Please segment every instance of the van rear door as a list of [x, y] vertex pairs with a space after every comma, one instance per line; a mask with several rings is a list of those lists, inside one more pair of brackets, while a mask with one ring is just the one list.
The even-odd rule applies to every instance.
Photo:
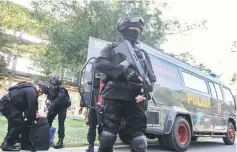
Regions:
[[236, 104], [233, 96], [230, 89], [229, 89], [225, 87], [223, 87], [224, 100], [226, 105], [226, 112], [227, 116], [232, 118], [236, 119]]
[[213, 119], [212, 125], [213, 123], [213, 131], [216, 132], [225, 132], [226, 130], [227, 118], [225, 112], [225, 104], [222, 93], [221, 89], [219, 84], [212, 82], [209, 81], [208, 83], [211, 91], [212, 96], [211, 103]]

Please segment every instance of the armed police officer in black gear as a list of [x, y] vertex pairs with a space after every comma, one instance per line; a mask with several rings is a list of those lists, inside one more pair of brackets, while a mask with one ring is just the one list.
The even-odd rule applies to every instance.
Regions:
[[[139, 84], [142, 80], [139, 76], [135, 68], [129, 65], [124, 64], [124, 58], [115, 53], [114, 48], [118, 45], [114, 44], [110, 44], [105, 47], [96, 61], [96, 69], [107, 76], [106, 80], [105, 87], [102, 93], [103, 98], [105, 107], [104, 114], [103, 130], [100, 136], [100, 143], [99, 152], [113, 152], [113, 145], [116, 139], [120, 123], [121, 118], [125, 118], [126, 123], [125, 127], [126, 133], [129, 137], [130, 145], [132, 152], [145, 152], [147, 147], [146, 137], [144, 136], [144, 132], [146, 129], [147, 122], [145, 113], [147, 104], [146, 105], [149, 95], [145, 94], [141, 94], [145, 91], [137, 85], [132, 85], [135, 83]], [[150, 69], [152, 69], [151, 61], [148, 55], [144, 50], [140, 49], [138, 41], [140, 34], [143, 29], [144, 23], [142, 17], [133, 17], [129, 18], [125, 18], [117, 27], [118, 30], [122, 35], [124, 39], [129, 41], [136, 53], [138, 58], [141, 59], [145, 56], [145, 57], [148, 62]], [[152, 84], [155, 82], [155, 78], [151, 80]]]
[[[17, 146], [15, 146], [16, 140], [18, 138], [22, 131], [23, 127], [25, 123], [25, 117], [27, 120], [27, 124], [31, 125], [33, 121], [35, 121], [38, 116], [37, 112], [38, 108], [38, 96], [43, 95], [41, 94], [45, 93], [45, 88], [44, 84], [39, 83], [39, 84], [35, 86], [31, 83], [27, 82], [21, 82], [16, 85], [9, 88], [7, 94], [3, 96], [0, 100], [0, 112], [5, 116], [8, 121], [9, 125], [7, 134], [0, 148], [4, 151], [18, 151], [21, 149]], [[23, 111], [25, 115], [23, 117]]]
[[[87, 136], [87, 140], [89, 144], [88, 149], [87, 147], [86, 152], [94, 152], [94, 143], [96, 139], [96, 129], [98, 129], [98, 135], [100, 135], [100, 134], [102, 130], [101, 117], [97, 115], [101, 112], [99, 112], [102, 105], [102, 99], [100, 95], [100, 91], [102, 88], [103, 84], [100, 78], [101, 77], [96, 77], [100, 74], [95, 71], [93, 73], [94, 67], [94, 65], [93, 64], [90, 72], [89, 73], [91, 74], [86, 77], [90, 80], [90, 76], [93, 80], [90, 82], [89, 80], [89, 84], [91, 84], [93, 88], [91, 91], [92, 95], [92, 97], [89, 92], [89, 94], [84, 92], [82, 93], [83, 99], [87, 96], [87, 100], [89, 100], [89, 107], [87, 104], [85, 101], [86, 100], [81, 100], [80, 105], [81, 107], [79, 111], [80, 115], [82, 113], [83, 107], [87, 107], [87, 111], [86, 122], [89, 127], [88, 130]], [[98, 124], [98, 128], [97, 127]]]
[[60, 77], [57, 75], [56, 75], [50, 78], [50, 80], [51, 87], [50, 87], [48, 92], [47, 95], [47, 101], [48, 99], [51, 103], [47, 109], [47, 117], [50, 127], [52, 126], [53, 121], [58, 114], [58, 123], [59, 127], [58, 132], [58, 136], [59, 140], [57, 144], [55, 145], [54, 146], [55, 149], [63, 148], [63, 142], [65, 135], [65, 127], [64, 125], [66, 117], [67, 109], [67, 108], [71, 106], [70, 98], [68, 92], [65, 88], [61, 86], [62, 83]]

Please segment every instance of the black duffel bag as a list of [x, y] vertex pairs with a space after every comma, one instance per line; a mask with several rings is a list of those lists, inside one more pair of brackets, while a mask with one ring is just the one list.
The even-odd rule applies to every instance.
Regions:
[[49, 136], [50, 138], [49, 129], [50, 128], [49, 126], [47, 118], [41, 117], [42, 118], [38, 118], [32, 125], [25, 125], [23, 131], [21, 135], [21, 150], [39, 151], [41, 151], [48, 150], [50, 147], [50, 143]]

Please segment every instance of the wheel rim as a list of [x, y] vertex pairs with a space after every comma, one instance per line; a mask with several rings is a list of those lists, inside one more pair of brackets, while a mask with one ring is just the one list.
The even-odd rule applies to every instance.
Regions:
[[229, 130], [229, 137], [232, 142], [235, 138], [235, 131], [233, 127], [230, 127]]
[[183, 145], [187, 143], [188, 137], [188, 131], [187, 127], [183, 124], [180, 124], [177, 129], [177, 131], [176, 136], [179, 143]]

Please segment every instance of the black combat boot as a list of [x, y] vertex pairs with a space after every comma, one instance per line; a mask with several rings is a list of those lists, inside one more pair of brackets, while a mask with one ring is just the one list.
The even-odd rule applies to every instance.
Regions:
[[94, 152], [94, 143], [89, 143], [88, 150], [87, 148], [86, 152]]
[[59, 138], [59, 140], [57, 144], [53, 146], [55, 149], [59, 149], [64, 147], [63, 144], [63, 138]]
[[4, 141], [1, 146], [2, 151], [20, 151], [20, 148], [15, 146], [12, 144], [13, 145], [6, 143], [8, 142]]

